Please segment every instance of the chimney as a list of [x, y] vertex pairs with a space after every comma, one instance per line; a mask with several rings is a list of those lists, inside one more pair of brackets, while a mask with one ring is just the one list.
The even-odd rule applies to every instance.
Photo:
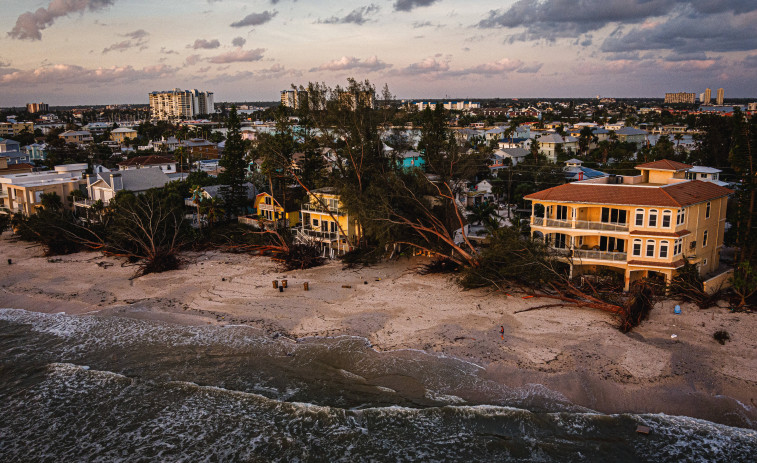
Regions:
[[114, 191], [119, 191], [123, 189], [123, 182], [122, 177], [120, 173], [111, 173], [110, 176], [111, 182], [111, 187], [112, 187]]

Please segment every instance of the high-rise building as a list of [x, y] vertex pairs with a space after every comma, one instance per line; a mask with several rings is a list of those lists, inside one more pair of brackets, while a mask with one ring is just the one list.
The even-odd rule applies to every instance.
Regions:
[[49, 105], [44, 103], [27, 103], [26, 107], [28, 112], [32, 114], [49, 111]]
[[723, 88], [719, 88], [717, 92], [716, 104], [719, 105], [723, 105], [724, 101], [724, 90]]
[[185, 119], [194, 117], [203, 114], [209, 114], [215, 112], [213, 92], [201, 92], [196, 89], [192, 90], [183, 90], [176, 88], [170, 91], [157, 91], [149, 93], [149, 101], [152, 118], [161, 120], [174, 119]]
[[710, 104], [711, 102], [711, 90], [710, 88], [706, 88], [704, 94], [704, 100], [701, 102], [704, 104]]
[[691, 104], [695, 103], [695, 93], [677, 92], [679, 93], [666, 93], [664, 103], [669, 104], [673, 104], [686, 103]]
[[281, 91], [281, 104], [286, 107], [297, 109], [301, 108], [307, 105], [307, 98], [308, 94], [307, 91], [289, 90]]

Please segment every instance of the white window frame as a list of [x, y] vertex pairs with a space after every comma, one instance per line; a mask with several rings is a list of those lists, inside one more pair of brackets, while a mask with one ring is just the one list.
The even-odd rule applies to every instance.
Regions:
[[[643, 241], [640, 239], [633, 239], [632, 255], [636, 257], [640, 257], [642, 256], [643, 246]], [[637, 244], [638, 246], [638, 251], [637, 253], [636, 246]]]
[[[645, 253], [645, 257], [654, 258], [656, 254], [656, 244], [654, 240], [647, 240], [646, 242]], [[652, 246], [651, 251], [650, 253], [650, 245]]]
[[[647, 224], [649, 228], [656, 228], [658, 225], [658, 210], [654, 209], [651, 209], [648, 215]], [[653, 226], [652, 222], [654, 218], [654, 224]]]
[[[635, 225], [639, 227], [643, 227], [645, 222], [644, 211], [643, 209], [636, 209], [635, 220]], [[639, 219], [641, 219], [640, 222], [642, 223], [639, 223]]]
[[[659, 258], [663, 259], [667, 259], [669, 256], [669, 242], [667, 241], [662, 241], [660, 242], [659, 251]], [[665, 255], [663, 255], [663, 250], [664, 252]]]
[[[664, 228], [670, 228], [672, 224], [672, 211], [668, 210], [664, 210], [662, 214], [661, 226]], [[668, 222], [665, 226], [665, 222], [666, 218]]]

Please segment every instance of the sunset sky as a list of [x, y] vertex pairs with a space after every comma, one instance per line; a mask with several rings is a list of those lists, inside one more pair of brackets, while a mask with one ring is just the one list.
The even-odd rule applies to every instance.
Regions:
[[36, 100], [55, 105], [122, 103], [147, 103], [147, 92], [175, 87], [215, 91], [216, 101], [278, 100], [280, 90], [313, 80], [342, 85], [348, 76], [370, 80], [380, 88], [385, 82], [399, 98], [434, 98], [646, 96], [662, 97], [666, 91], [703, 92], [705, 87], [724, 88], [726, 97], [757, 97], [757, 0], [523, 0], [515, 1], [401, 0], [333, 1], [311, 0], [5, 0], [0, 18], [0, 106], [20, 105]]

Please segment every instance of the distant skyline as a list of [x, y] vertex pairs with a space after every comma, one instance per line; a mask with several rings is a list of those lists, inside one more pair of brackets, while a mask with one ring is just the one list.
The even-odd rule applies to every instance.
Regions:
[[757, 97], [757, 3], [740, 0], [527, 0], [510, 1], [406, 0], [329, 1], [315, 0], [150, 0], [5, 0], [0, 21], [0, 107], [19, 106], [38, 100], [53, 105], [147, 103], [149, 91], [178, 88], [214, 91], [216, 101], [277, 101], [280, 90], [314, 81], [344, 85], [347, 77], [370, 80], [380, 90], [385, 82], [398, 98], [589, 97], [663, 97], [666, 92], [704, 92], [705, 88], [725, 88], [725, 99]]

